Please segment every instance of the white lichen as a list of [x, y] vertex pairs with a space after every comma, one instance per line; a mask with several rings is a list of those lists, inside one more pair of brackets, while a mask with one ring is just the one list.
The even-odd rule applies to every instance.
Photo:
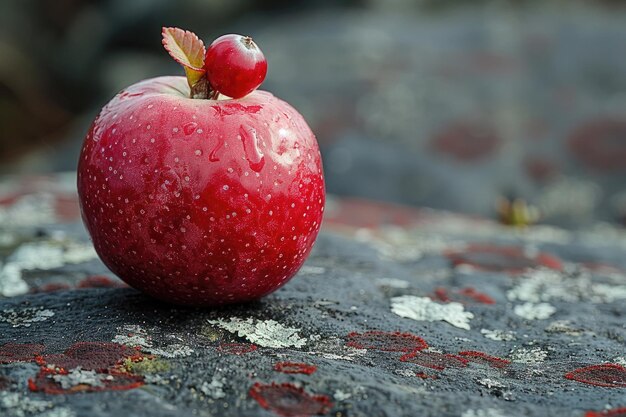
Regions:
[[191, 355], [195, 351], [190, 347], [180, 343], [169, 344], [162, 347], [155, 347], [151, 337], [146, 330], [139, 326], [135, 325], [127, 325], [117, 329], [121, 333], [112, 338], [112, 342], [128, 346], [140, 347], [142, 351], [163, 357], [168, 358], [186, 357]]
[[0, 415], [4, 416], [23, 417], [30, 416], [36, 413], [40, 413], [52, 408], [55, 405], [51, 402], [41, 400], [33, 399], [19, 393], [7, 392], [0, 391]]
[[316, 266], [315, 266], [306, 265], [302, 266], [299, 272], [300, 274], [311, 275], [317, 275], [324, 274], [325, 272], [325, 268]]
[[556, 312], [556, 308], [550, 304], [546, 303], [540, 303], [536, 304], [534, 303], [528, 302], [514, 307], [514, 313], [519, 316], [525, 319], [530, 320], [539, 320], [546, 319], [551, 316]]
[[547, 357], [548, 352], [538, 347], [530, 348], [526, 348], [522, 347], [514, 350], [509, 353], [509, 358], [512, 362], [526, 364], [538, 364], [544, 362]]
[[212, 377], [214, 378], [209, 382], [205, 381], [200, 387], [200, 391], [205, 395], [209, 397], [214, 399], [218, 399], [226, 397], [224, 390], [224, 386], [225, 378]]
[[455, 243], [448, 239], [442, 238], [439, 233], [427, 233], [417, 230], [412, 230], [408, 233], [406, 228], [392, 226], [388, 226], [378, 230], [375, 235], [371, 230], [363, 228], [358, 230], [355, 235], [356, 240], [367, 244], [378, 252], [381, 257], [401, 262], [409, 262], [418, 260], [428, 254], [441, 252], [452, 247]]
[[[505, 415], [502, 411], [492, 408], [486, 409], [476, 409], [478, 410], [470, 409], [464, 411], [461, 417], [505, 417]], [[511, 414], [507, 412], [506, 417], [511, 417]]]
[[334, 399], [337, 401], [344, 401], [352, 397], [352, 393], [343, 391], [339, 389], [336, 389], [333, 395]]
[[595, 283], [591, 285], [590, 300], [598, 302], [612, 302], [618, 300], [626, 300], [626, 285], [612, 285], [601, 283]]
[[330, 360], [338, 360], [353, 361], [357, 358], [367, 355], [367, 349], [358, 349], [350, 346], [346, 346], [344, 338], [333, 337], [319, 338], [310, 344], [314, 350], [307, 352], [310, 355], [320, 356], [321, 357]]
[[0, 206], [0, 224], [15, 227], [28, 226], [30, 227], [38, 225], [52, 224], [56, 222], [56, 211], [55, 207], [56, 199], [52, 193], [40, 193], [22, 196], [9, 206]]
[[91, 244], [65, 240], [50, 240], [42, 242], [34, 242], [26, 243], [18, 247], [8, 258], [7, 264], [13, 264], [17, 265], [23, 270], [35, 270], [33, 269], [46, 270], [53, 269], [68, 264], [73, 264], [85, 262], [89, 260], [97, 258], [95, 250]]
[[376, 285], [381, 286], [400, 289], [404, 289], [409, 288], [410, 284], [408, 281], [400, 279], [384, 277], [385, 278], [380, 278], [376, 280]]
[[20, 309], [15, 309], [11, 308], [0, 311], [0, 322], [4, 322], [9, 324], [13, 327], [30, 327], [32, 323], [45, 321], [54, 315], [54, 311], [41, 307], [28, 307]]
[[64, 265], [67, 264], [77, 264], [89, 261], [93, 259], [97, 259], [98, 256], [92, 244], [88, 243], [71, 242], [67, 242], [64, 246], [64, 250], [62, 260]]
[[22, 278], [21, 268], [17, 265], [13, 264], [9, 264], [2, 266], [0, 263], [0, 295], [7, 297], [11, 297], [24, 294], [29, 291], [28, 285]]
[[112, 342], [128, 346], [138, 347], [145, 348], [151, 347], [151, 342], [148, 342], [145, 337], [135, 334], [129, 335], [116, 335], [112, 340]]
[[544, 330], [549, 333], [559, 333], [566, 334], [572, 336], [581, 336], [584, 332], [584, 330], [580, 328], [573, 325], [571, 321], [567, 320], [556, 320], [549, 324]]
[[481, 334], [483, 334], [485, 338], [496, 341], [511, 341], [516, 340], [515, 333], [514, 331], [503, 330], [497, 329], [492, 330], [486, 329], [481, 329]]
[[151, 346], [145, 347], [145, 351], [152, 354], [167, 358], [187, 357], [192, 355], [195, 351], [190, 347], [184, 344], [175, 343], [166, 346], [162, 348]]
[[613, 363], [626, 367], [626, 357], [616, 357], [613, 361]]
[[575, 276], [567, 276], [554, 270], [541, 269], [529, 273], [519, 280], [518, 284], [507, 292], [507, 298], [511, 301], [525, 301], [535, 303], [553, 301], [575, 302], [584, 301], [603, 303], [626, 299], [626, 285], [611, 285], [592, 281], [591, 275], [587, 273], [581, 273]]
[[393, 372], [397, 375], [398, 375], [406, 377], [415, 377], [416, 375], [416, 374], [414, 370], [406, 369], [397, 369]]
[[477, 380], [477, 383], [486, 387], [490, 389], [493, 388], [504, 388], [507, 386], [502, 382], [494, 379], [488, 378], [482, 378]]
[[408, 295], [402, 296], [391, 298], [391, 311], [401, 317], [409, 318], [418, 321], [427, 321], [431, 322], [438, 321], [444, 321], [456, 327], [470, 331], [469, 321], [475, 316], [470, 312], [466, 312], [463, 305], [456, 302], [452, 302], [444, 304], [437, 303], [426, 297], [421, 297]]
[[233, 317], [227, 321], [220, 319], [207, 321], [212, 325], [216, 325], [221, 328], [244, 338], [253, 343], [263, 347], [277, 348], [294, 347], [299, 348], [305, 346], [307, 342], [306, 338], [300, 337], [299, 333], [301, 329], [287, 327], [273, 320], [256, 320], [252, 318], [244, 319]]
[[8, 258], [5, 264], [0, 267], [0, 295], [10, 297], [27, 293], [29, 289], [23, 278], [23, 271], [34, 270], [49, 270], [61, 267], [67, 264], [77, 264], [97, 258], [97, 254], [91, 244], [71, 241], [64, 239], [52, 240], [26, 243], [18, 247]]
[[60, 384], [63, 390], [67, 390], [79, 385], [89, 385], [95, 387], [105, 387], [104, 378], [109, 377], [104, 374], [100, 374], [92, 370], [84, 370], [79, 367], [74, 369], [70, 370], [68, 374], [59, 374], [51, 375], [51, 377], [56, 383]]

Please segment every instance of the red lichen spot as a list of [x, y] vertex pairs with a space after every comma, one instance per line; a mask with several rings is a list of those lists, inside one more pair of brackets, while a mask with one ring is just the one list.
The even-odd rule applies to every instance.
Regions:
[[462, 71], [462, 74], [466, 74], [473, 73], [483, 75], [486, 73], [510, 73], [520, 69], [520, 61], [510, 55], [508, 56], [490, 51], [473, 51], [465, 55], [459, 55], [459, 58], [462, 60], [460, 65], [454, 65], [457, 71]]
[[540, 266], [559, 271], [563, 270], [563, 265], [560, 259], [554, 255], [546, 253], [539, 253], [536, 258], [535, 258], [539, 266]]
[[626, 388], [626, 368], [620, 365], [608, 363], [606, 364], [595, 365], [579, 368], [565, 374], [565, 378], [579, 382], [601, 387]]
[[3, 375], [0, 375], [0, 390], [5, 390], [9, 388], [13, 383], [13, 381], [7, 377]]
[[74, 221], [80, 219], [80, 209], [78, 201], [76, 195], [64, 195], [58, 194], [55, 196], [54, 207], [55, 213], [58, 219], [63, 222], [69, 222]]
[[393, 352], [402, 352], [407, 353], [425, 349], [429, 346], [424, 339], [410, 333], [375, 331], [368, 331], [363, 333], [351, 332], [348, 336], [347, 346], [359, 349], [368, 349]]
[[599, 411], [588, 411], [585, 415], [585, 417], [626, 417], [626, 407], [619, 407], [621, 408]]
[[124, 287], [125, 285], [106, 276], [90, 276], [80, 281], [77, 285], [77, 288], [111, 288]]
[[434, 291], [433, 295], [430, 296], [431, 299], [437, 301], [443, 302], [445, 303], [453, 301], [450, 297], [447, 289], [442, 287], [437, 287]]
[[418, 209], [403, 206], [395, 204], [350, 198], [334, 201], [332, 207], [325, 216], [324, 221], [333, 227], [378, 229], [383, 226], [390, 225], [401, 227], [410, 227], [418, 223], [424, 219], [424, 214]]
[[496, 303], [494, 299], [489, 296], [470, 287], [468, 287], [456, 290], [450, 294], [446, 288], [439, 287], [434, 290], [434, 294], [430, 297], [434, 300], [444, 302], [458, 302], [464, 304], [471, 304], [476, 303], [492, 305]]
[[41, 286], [34, 288], [31, 289], [31, 293], [47, 293], [61, 291], [65, 291], [71, 289], [70, 285], [65, 283], [48, 283], [50, 284], [45, 284]]
[[422, 379], [438, 379], [438, 376], [436, 375], [431, 375], [424, 372], [416, 372], [416, 376]]
[[23, 196], [22, 194], [8, 194], [10, 195], [6, 195], [0, 196], [0, 206], [3, 207], [9, 207], [16, 203], [19, 199], [19, 198]]
[[437, 152], [450, 156], [460, 162], [475, 162], [495, 153], [500, 144], [500, 139], [492, 128], [477, 123], [459, 122], [448, 127], [442, 132], [433, 138], [431, 142], [431, 148]]
[[310, 375], [314, 373], [318, 368], [314, 365], [304, 363], [284, 362], [279, 362], [275, 364], [274, 369], [275, 371], [284, 373], [289, 374], [303, 374]]
[[512, 246], [502, 246], [483, 244], [471, 244], [465, 250], [445, 253], [454, 266], [465, 265], [469, 265], [480, 270], [494, 272], [505, 272], [515, 274], [522, 273], [532, 268], [544, 267], [556, 270], [562, 270], [562, 262], [556, 257], [547, 253], [539, 253], [535, 255], [527, 254], [522, 247]]
[[443, 370], [447, 368], [462, 368], [467, 367], [469, 360], [463, 357], [451, 354], [445, 354], [434, 352], [421, 352], [417, 351], [403, 355], [400, 359], [402, 361], [412, 363], [435, 370]]
[[487, 354], [479, 351], [463, 351], [458, 353], [458, 355], [463, 357], [471, 362], [481, 364], [487, 365], [494, 368], [503, 368], [509, 365], [511, 362], [508, 360], [493, 356]]
[[104, 371], [120, 363], [125, 359], [139, 360], [142, 356], [135, 349], [119, 344], [107, 342], [78, 342], [69, 347], [63, 354], [44, 355], [37, 358], [37, 363], [43, 366], [63, 369], [68, 370], [80, 367], [86, 370]]
[[570, 150], [579, 161], [589, 168], [600, 171], [607, 172], [626, 171], [626, 120], [615, 120], [607, 119], [593, 121], [582, 126], [575, 131], [569, 139], [568, 145]]
[[552, 179], [558, 175], [560, 171], [559, 166], [554, 161], [537, 156], [533, 157], [530, 157], [524, 160], [524, 168], [529, 177], [538, 183], [544, 183]]
[[[77, 342], [72, 345], [61, 354], [37, 356], [36, 361], [41, 367], [40, 371], [35, 378], [28, 380], [29, 390], [36, 392], [43, 392], [49, 394], [69, 394], [79, 392], [89, 392], [119, 390], [127, 390], [143, 385], [143, 377], [123, 371], [118, 367], [124, 359], [139, 360], [145, 357], [135, 349], [119, 344], [107, 342]], [[77, 368], [87, 371], [96, 371], [96, 373], [89, 376], [89, 382], [75, 382], [72, 378], [72, 371]]]
[[101, 359], [105, 358], [109, 361], [115, 363], [124, 359], [138, 356], [138, 352], [137, 350], [124, 345], [110, 342], [77, 342], [70, 346], [65, 352], [66, 355], [73, 358], [90, 359], [98, 358]]
[[284, 417], [307, 417], [315, 415], [322, 415], [328, 413], [332, 407], [332, 403], [328, 397], [324, 395], [313, 395], [308, 393], [292, 384], [288, 383], [278, 384], [274, 383], [268, 384], [255, 383], [249, 391], [249, 395], [257, 401], [260, 406], [277, 414]]
[[35, 392], [43, 392], [47, 394], [70, 394], [82, 392], [116, 391], [121, 390], [130, 390], [144, 385], [144, 380], [142, 376], [111, 370], [97, 374], [100, 378], [97, 385], [93, 385], [85, 383], [81, 383], [68, 387], [63, 388], [63, 384], [53, 378], [58, 375], [62, 377], [67, 375], [67, 372], [60, 372], [43, 367], [34, 379], [28, 379], [28, 386], [30, 391]]
[[23, 362], [34, 361], [37, 355], [39, 355], [45, 350], [45, 346], [40, 344], [28, 344], [6, 343], [0, 347], [0, 363], [4, 364], [16, 362]]
[[463, 296], [461, 297], [466, 297], [478, 303], [487, 304], [492, 305], [490, 304], [495, 304], [495, 300], [489, 296], [470, 287], [466, 287], [458, 291], [458, 295]]
[[237, 343], [223, 343], [218, 346], [217, 349], [219, 352], [236, 355], [241, 355], [249, 353], [257, 350], [258, 348], [255, 344]]

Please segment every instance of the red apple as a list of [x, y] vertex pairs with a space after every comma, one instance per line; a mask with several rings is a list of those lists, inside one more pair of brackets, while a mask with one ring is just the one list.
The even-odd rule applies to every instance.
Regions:
[[192, 81], [188, 78], [168, 76], [142, 81], [120, 92], [102, 110], [93, 123], [84, 141], [78, 168], [78, 189], [83, 219], [99, 256], [112, 271], [131, 286], [159, 299], [185, 305], [211, 306], [253, 300], [275, 291], [295, 275], [307, 257], [317, 236], [322, 219], [325, 197], [321, 158], [315, 137], [301, 115], [291, 106], [267, 92], [257, 90], [239, 99], [214, 99], [216, 92], [195, 88], [206, 80], [201, 76]]

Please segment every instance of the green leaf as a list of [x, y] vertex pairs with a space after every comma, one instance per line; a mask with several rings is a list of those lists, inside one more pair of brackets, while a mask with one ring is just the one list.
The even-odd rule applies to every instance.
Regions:
[[162, 32], [163, 37], [162, 42], [169, 55], [177, 62], [184, 67], [188, 82], [191, 87], [197, 83], [204, 76], [205, 72], [203, 68], [205, 55], [205, 48], [203, 42], [193, 32], [171, 27], [163, 27]]

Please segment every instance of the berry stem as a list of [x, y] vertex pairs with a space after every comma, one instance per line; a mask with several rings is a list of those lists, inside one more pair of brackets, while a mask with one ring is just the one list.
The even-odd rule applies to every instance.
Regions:
[[252, 38], [249, 36], [245, 36], [242, 38], [242, 42], [248, 49], [252, 49], [253, 45], [254, 47], [255, 45]]

